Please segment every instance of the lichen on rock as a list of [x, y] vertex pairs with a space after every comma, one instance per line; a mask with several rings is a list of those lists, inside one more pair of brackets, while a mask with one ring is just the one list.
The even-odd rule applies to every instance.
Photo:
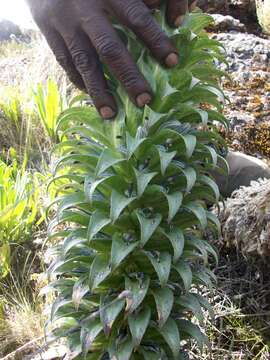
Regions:
[[256, 0], [257, 15], [258, 19], [259, 22], [262, 28], [265, 33], [270, 34], [270, 0]]
[[225, 203], [220, 205], [220, 207], [213, 209], [214, 213], [219, 215], [222, 227], [222, 235], [219, 239], [217, 245], [218, 247], [237, 248], [243, 255], [259, 255], [265, 258], [270, 257], [270, 179], [261, 179], [257, 181], [253, 181], [249, 187], [243, 187], [233, 193], [232, 197], [227, 199]]

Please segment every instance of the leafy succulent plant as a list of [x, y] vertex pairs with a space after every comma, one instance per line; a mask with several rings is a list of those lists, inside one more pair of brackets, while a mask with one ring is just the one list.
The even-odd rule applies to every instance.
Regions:
[[216, 60], [223, 61], [223, 50], [218, 42], [209, 38], [203, 30], [213, 20], [207, 15], [196, 13], [187, 15], [182, 27], [177, 30], [167, 28], [161, 12], [156, 15], [158, 20], [179, 49], [180, 58], [179, 65], [173, 69], [163, 69], [135, 39], [134, 35], [116, 26], [137, 62], [138, 66], [152, 86], [155, 97], [154, 101], [143, 109], [136, 108], [115, 80], [107, 73], [118, 96], [119, 114], [114, 122], [103, 122], [94, 108], [74, 105], [60, 115], [57, 126], [59, 135], [62, 140], [54, 149], [62, 154], [56, 165], [56, 176], [52, 182], [59, 186], [58, 197], [52, 205], [57, 204], [57, 211], [49, 227], [49, 238], [57, 244], [51, 251], [55, 258], [48, 270], [52, 281], [46, 289], [55, 291], [56, 297], [50, 313], [54, 336], [67, 338], [70, 350], [69, 358], [86, 358], [90, 360], [180, 359], [184, 357], [185, 344], [192, 338], [201, 346], [207, 339], [196, 322], [203, 323], [203, 310], [211, 312], [210, 304], [198, 293], [201, 286], [211, 286], [215, 278], [208, 266], [208, 259], [218, 260], [216, 252], [204, 238], [204, 231], [209, 227], [218, 232], [219, 222], [206, 206], [219, 200], [219, 190], [209, 172], [224, 160], [219, 154], [224, 145], [223, 139], [217, 134], [214, 123], [220, 122], [226, 125], [226, 120], [220, 112], [225, 97], [219, 87], [219, 80], [224, 74], [216, 68]]

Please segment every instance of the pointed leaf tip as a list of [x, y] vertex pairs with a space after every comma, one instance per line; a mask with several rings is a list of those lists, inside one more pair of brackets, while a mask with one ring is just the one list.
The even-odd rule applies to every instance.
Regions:
[[110, 217], [113, 223], [117, 220], [122, 212], [135, 198], [136, 197], [126, 197], [125, 195], [121, 194], [115, 190], [113, 190], [111, 196], [111, 204]]

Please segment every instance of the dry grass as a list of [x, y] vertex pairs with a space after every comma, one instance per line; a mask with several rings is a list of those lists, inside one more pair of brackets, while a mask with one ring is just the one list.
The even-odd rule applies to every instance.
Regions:
[[213, 324], [210, 319], [206, 319], [207, 334], [209, 338], [211, 346], [211, 352], [206, 349], [201, 354], [194, 346], [189, 360], [270, 360], [270, 291], [269, 284], [270, 278], [269, 267], [260, 258], [246, 259], [234, 249], [229, 253], [222, 252], [219, 267], [215, 270], [218, 281], [217, 288], [210, 292], [205, 288], [205, 295], [207, 295], [213, 304], [215, 315], [215, 319]]
[[31, 308], [29, 303], [29, 306], [22, 308], [11, 307], [5, 317], [5, 321], [0, 321], [0, 356], [3, 356], [17, 348], [35, 339], [43, 336], [44, 318], [42, 317], [40, 312], [35, 311]]
[[33, 95], [31, 93], [34, 86], [39, 83], [45, 83], [49, 77], [55, 80], [63, 91], [66, 86], [66, 77], [64, 73], [57, 63], [46, 42], [38, 33], [30, 44], [23, 43], [19, 43], [12, 41], [3, 43], [0, 47], [0, 84], [1, 82], [0, 92], [1, 98], [8, 91], [11, 89], [16, 89], [24, 101], [25, 107]]
[[7, 279], [2, 280], [0, 284], [0, 304], [2, 307], [2, 316], [0, 316], [0, 358], [21, 346], [31, 341], [44, 335], [44, 326], [45, 322], [44, 309], [44, 304], [43, 299], [38, 296], [40, 289], [39, 280], [39, 275], [35, 274], [35, 271], [40, 270], [40, 262], [39, 257], [32, 252], [26, 252], [22, 248], [16, 252], [15, 261], [13, 265], [13, 272], [9, 275]]

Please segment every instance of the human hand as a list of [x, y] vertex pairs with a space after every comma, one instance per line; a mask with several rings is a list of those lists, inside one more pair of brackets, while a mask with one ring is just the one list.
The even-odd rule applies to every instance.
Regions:
[[[155, 20], [149, 9], [159, 8], [160, 0], [44, 0], [28, 0], [35, 20], [43, 33], [57, 60], [64, 69], [70, 79], [78, 88], [86, 90], [92, 98], [94, 104], [104, 119], [111, 119], [117, 114], [117, 106], [103, 73], [102, 63], [106, 64], [114, 75], [121, 83], [131, 99], [138, 107], [142, 107], [150, 102], [152, 98], [152, 92], [150, 86], [138, 68], [125, 46], [120, 39], [109, 18], [114, 17], [123, 25], [132, 30], [151, 52], [160, 63], [168, 67], [174, 67], [178, 61], [177, 50]], [[188, 0], [167, 0], [168, 4], [167, 11], [167, 19], [170, 25], [179, 26], [188, 7]]]

